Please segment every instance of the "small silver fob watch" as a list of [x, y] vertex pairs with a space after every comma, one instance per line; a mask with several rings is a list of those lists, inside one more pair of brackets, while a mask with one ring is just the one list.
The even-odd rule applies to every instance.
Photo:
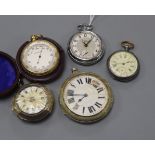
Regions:
[[140, 69], [140, 64], [138, 59], [136, 55], [132, 52], [130, 50], [134, 48], [134, 44], [128, 41], [123, 41], [121, 44], [121, 45], [124, 49], [113, 52], [109, 58], [108, 57], [107, 66], [109, 71], [113, 78], [114, 78], [119, 81], [126, 82], [130, 81], [137, 77], [138, 74]]

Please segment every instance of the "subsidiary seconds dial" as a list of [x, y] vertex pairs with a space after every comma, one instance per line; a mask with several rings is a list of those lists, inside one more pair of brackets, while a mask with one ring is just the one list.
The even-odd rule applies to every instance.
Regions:
[[60, 103], [63, 109], [68, 116], [77, 121], [85, 123], [94, 122], [102, 118], [108, 113], [111, 108], [112, 104], [112, 99], [111, 90], [109, 86], [106, 81], [97, 76], [96, 74], [92, 73], [79, 73], [74, 76], [68, 81], [63, 85], [62, 90], [60, 95], [61, 99]]

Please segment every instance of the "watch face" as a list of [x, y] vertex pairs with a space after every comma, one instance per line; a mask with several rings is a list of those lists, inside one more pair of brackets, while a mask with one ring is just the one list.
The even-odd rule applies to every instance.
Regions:
[[54, 44], [48, 41], [44, 40], [35, 40], [37, 41], [30, 42], [23, 50], [21, 54], [20, 60], [21, 60], [22, 65], [26, 71], [30, 72], [31, 73], [40, 76], [38, 75], [43, 75], [51, 73], [58, 65], [59, 63], [59, 57], [60, 57], [58, 49]]
[[18, 92], [13, 101], [13, 109], [19, 117], [20, 118], [24, 120], [31, 121], [41, 120], [42, 119], [48, 114], [52, 111], [53, 106], [54, 102], [54, 98], [53, 97], [52, 92], [51, 92], [46, 88], [45, 87], [38, 84], [31, 84], [25, 86]]
[[[109, 88], [108, 84], [97, 76], [92, 74], [81, 74], [71, 78], [63, 87], [62, 95], [63, 101], [62, 106], [66, 107], [66, 112], [75, 120], [83, 122], [86, 121], [94, 121], [103, 118], [108, 111], [110, 110], [111, 106], [112, 97], [110, 88]], [[87, 120], [84, 119], [86, 118]]]
[[109, 60], [108, 65], [109, 68], [112, 73], [113, 74], [118, 77], [125, 78], [130, 77], [136, 74], [137, 71], [139, 66], [138, 65], [138, 61], [136, 57], [131, 53], [126, 51], [118, 51], [120, 52], [116, 52], [113, 54], [112, 55]]
[[76, 58], [79, 58], [77, 59], [88, 61], [86, 60], [91, 60], [95, 59], [99, 57], [103, 54], [102, 47], [101, 39], [94, 33], [90, 31], [83, 31], [78, 33], [73, 36], [70, 42], [70, 51], [72, 55]]
[[28, 87], [24, 89], [20, 92], [16, 98], [16, 103], [19, 107], [22, 112], [29, 114], [35, 114], [40, 112], [45, 108], [48, 101], [48, 99], [45, 89], [43, 87], [31, 86], [29, 87]]

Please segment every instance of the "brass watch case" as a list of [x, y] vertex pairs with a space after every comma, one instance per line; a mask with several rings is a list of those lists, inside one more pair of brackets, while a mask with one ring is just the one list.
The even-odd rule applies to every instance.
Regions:
[[[16, 113], [17, 117], [18, 117], [22, 120], [30, 122], [35, 122], [40, 121], [50, 114], [52, 112], [54, 105], [54, 97], [52, 92], [48, 90], [45, 86], [38, 84], [27, 84], [23, 86], [17, 93], [13, 99], [12, 106], [12, 111]], [[48, 99], [48, 101], [44, 109], [39, 112], [40, 113], [32, 114], [28, 114], [22, 111], [16, 103], [16, 99], [17, 97], [20, 93], [20, 92], [26, 88], [31, 87], [31, 86], [35, 86], [39, 87], [44, 88], [46, 94]]]
[[[49, 44], [53, 46], [55, 49], [57, 51], [55, 56], [56, 60], [52, 67], [46, 72], [44, 73], [35, 73], [28, 70], [27, 69], [22, 63], [21, 64], [24, 70], [30, 74], [33, 75], [38, 76], [42, 76], [47, 75], [51, 73], [58, 67], [60, 59], [60, 56], [58, 48], [55, 46], [57, 45], [55, 45], [51, 42], [47, 40], [43, 39], [38, 39], [40, 40], [37, 39], [35, 40], [33, 40], [26, 45], [23, 49], [24, 52], [25, 50], [31, 43], [41, 41]], [[20, 61], [21, 63], [23, 59], [23, 55], [21, 53]]]
[[[65, 56], [64, 51], [60, 45], [55, 41], [49, 38], [43, 36], [39, 34], [40, 35], [32, 35], [30, 41], [26, 41], [19, 49], [17, 53], [16, 60], [18, 66], [19, 72], [20, 70], [21, 75], [27, 79], [32, 82], [39, 82], [39, 83], [43, 82], [45, 83], [50, 82], [55, 80], [61, 75], [65, 65]], [[49, 70], [44, 73], [35, 73], [28, 70], [22, 63], [22, 58], [23, 60], [22, 54], [26, 47], [30, 45], [32, 42], [42, 41], [54, 46], [57, 51], [55, 64]]]
[[[88, 124], [89, 123], [93, 123], [98, 121], [102, 119], [107, 116], [111, 109], [112, 109], [113, 103], [113, 97], [111, 88], [108, 82], [104, 79], [94, 73], [90, 72], [84, 72], [74, 71], [71, 76], [68, 77], [64, 82], [60, 90], [59, 100], [60, 106], [64, 114], [70, 118], [71, 119], [77, 122], [82, 123]], [[91, 116], [81, 116], [76, 114], [69, 109], [65, 103], [64, 96], [64, 92], [65, 88], [70, 81], [72, 79], [78, 76], [80, 76], [81, 75], [86, 75], [86, 76], [88, 75], [93, 76], [97, 78], [102, 81], [105, 85], [105, 86], [107, 89], [108, 95], [109, 97], [106, 105], [104, 109], [99, 113], [95, 115]]]

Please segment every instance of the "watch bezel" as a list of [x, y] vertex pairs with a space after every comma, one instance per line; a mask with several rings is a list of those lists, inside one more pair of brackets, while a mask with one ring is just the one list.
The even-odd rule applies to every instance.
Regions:
[[2, 56], [7, 58], [13, 66], [16, 72], [16, 78], [14, 84], [8, 89], [1, 93], [0, 94], [0, 98], [3, 98], [9, 96], [7, 95], [11, 95], [12, 92], [19, 86], [20, 76], [19, 72], [15, 59], [11, 56], [6, 53], [5, 53], [1, 51], [0, 50], [0, 55], [2, 55]]
[[37, 38], [36, 41], [38, 40], [42, 40], [45, 41], [43, 40], [50, 42], [56, 46], [58, 50], [59, 54], [59, 62], [56, 68], [51, 72], [51, 71], [48, 73], [44, 75], [39, 75], [39, 76], [36, 74], [32, 73], [24, 68], [21, 61], [21, 55], [25, 47], [32, 42], [35, 42], [33, 41], [26, 41], [19, 49], [17, 53], [16, 59], [19, 70], [22, 75], [27, 79], [32, 82], [49, 82], [53, 81], [57, 78], [62, 74], [62, 70], [64, 69], [65, 61], [64, 63], [65, 56], [64, 51], [60, 45], [55, 41], [49, 38], [41, 36], [42, 37]]
[[[65, 115], [66, 115], [71, 119], [77, 122], [82, 123], [88, 124], [90, 123], [94, 123], [104, 118], [108, 115], [112, 108], [113, 104], [113, 99], [112, 90], [109, 84], [106, 80], [102, 78], [98, 75], [92, 72], [78, 72], [73, 74], [65, 80], [61, 87], [59, 97], [59, 101], [61, 108]], [[102, 81], [107, 89], [108, 95], [109, 97], [107, 103], [105, 107], [102, 111], [95, 115], [91, 116], [81, 116], [77, 114], [76, 114], [69, 109], [65, 103], [64, 96], [63, 97], [65, 88], [71, 79], [81, 75], [88, 75], [93, 76], [97, 78]]]
[[[70, 39], [69, 38], [68, 47], [68, 54], [73, 61], [81, 65], [87, 66], [96, 64], [97, 63], [104, 57], [105, 53], [105, 51], [102, 38], [97, 34], [91, 31], [85, 30], [81, 31], [80, 31], [72, 35]], [[77, 57], [73, 55], [73, 52], [70, 46], [72, 40], [74, 36], [80, 33], [86, 33], [84, 32], [91, 33], [99, 38], [101, 42], [101, 47], [100, 54], [96, 57], [92, 59], [89, 60], [77, 58]]]
[[[32, 83], [34, 84], [27, 84], [20, 88], [20, 89], [14, 97], [12, 103], [12, 112], [13, 110], [16, 114], [18, 118], [19, 117], [22, 120], [26, 121], [31, 122], [41, 121], [43, 119], [53, 111], [54, 105], [54, 96], [51, 90], [50, 90], [46, 87], [42, 85], [37, 83]], [[31, 114], [26, 113], [22, 111], [16, 103], [16, 99], [17, 97], [21, 92], [23, 90], [29, 87], [31, 87], [34, 86], [44, 88], [45, 91], [48, 99], [48, 101], [46, 105], [39, 113]]]
[[[112, 77], [116, 80], [120, 81], [121, 82], [130, 82], [130, 81], [135, 79], [138, 75], [140, 71], [140, 64], [139, 60], [135, 54], [131, 51], [122, 50], [118, 50], [114, 52], [108, 57], [107, 61], [107, 65], [108, 71]], [[137, 69], [135, 73], [134, 74], [127, 77], [121, 77], [116, 75], [111, 71], [110, 64], [110, 60], [114, 54], [119, 53], [120, 52], [127, 52], [131, 54], [136, 58], [137, 62]]]

